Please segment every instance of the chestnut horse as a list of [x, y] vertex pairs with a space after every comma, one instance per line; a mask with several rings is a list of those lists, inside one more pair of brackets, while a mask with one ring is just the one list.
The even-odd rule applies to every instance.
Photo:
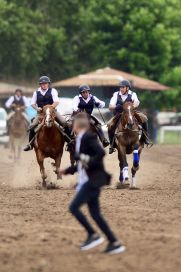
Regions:
[[17, 106], [15, 109], [15, 112], [10, 121], [9, 128], [9, 137], [10, 151], [13, 157], [13, 160], [16, 161], [20, 159], [20, 158], [22, 147], [25, 141], [27, 136], [27, 132], [28, 124], [25, 118], [22, 113], [23, 111], [21, 106]]
[[46, 179], [47, 177], [44, 166], [44, 159], [50, 157], [56, 162], [52, 164], [55, 166], [55, 172], [57, 175], [57, 179], [61, 179], [61, 175], [59, 174], [60, 170], [61, 158], [62, 158], [64, 143], [64, 136], [59, 130], [55, 120], [55, 111], [54, 107], [50, 105], [47, 105], [43, 107], [42, 112], [42, 121], [40, 130], [38, 132], [34, 147], [37, 159], [40, 169], [40, 171], [43, 183], [43, 186], [46, 187]]
[[121, 184], [125, 184], [128, 179], [128, 166], [127, 159], [126, 155], [129, 154], [133, 153], [133, 164], [131, 169], [132, 177], [130, 185], [130, 188], [136, 188], [136, 181], [135, 176], [136, 172], [139, 168], [139, 165], [140, 155], [144, 145], [140, 137], [141, 130], [137, 121], [134, 114], [135, 112], [133, 105], [131, 102], [125, 102], [123, 106], [123, 111], [120, 117], [117, 128], [115, 132], [115, 137], [116, 147], [118, 151], [118, 157], [119, 161], [120, 173], [119, 179], [121, 183]]

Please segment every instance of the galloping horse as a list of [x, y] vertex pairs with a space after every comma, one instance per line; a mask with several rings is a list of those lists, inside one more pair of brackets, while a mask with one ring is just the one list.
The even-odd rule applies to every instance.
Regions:
[[134, 111], [133, 104], [130, 102], [126, 102], [123, 107], [123, 111], [119, 120], [117, 128], [115, 132], [115, 141], [117, 146], [119, 163], [120, 171], [119, 181], [123, 184], [128, 180], [128, 165], [127, 161], [126, 154], [130, 154], [133, 153], [133, 164], [131, 170], [132, 175], [132, 179], [130, 184], [130, 188], [135, 188], [136, 186], [136, 181], [135, 176], [136, 172], [139, 168], [139, 161], [141, 152], [144, 146], [143, 142], [140, 138], [140, 131], [138, 122], [134, 115], [135, 109]]
[[20, 159], [20, 158], [22, 146], [23, 145], [27, 135], [27, 127], [28, 125], [26, 120], [22, 113], [23, 110], [22, 110], [21, 106], [17, 106], [15, 109], [15, 113], [10, 121], [9, 128], [9, 135], [10, 151], [13, 155], [14, 162], [15, 161]]
[[59, 130], [56, 124], [55, 117], [55, 110], [51, 105], [47, 105], [43, 107], [42, 114], [42, 118], [41, 127], [37, 135], [37, 137], [35, 141], [35, 145], [34, 147], [37, 159], [40, 169], [40, 171], [43, 183], [43, 186], [46, 187], [46, 179], [47, 177], [44, 166], [44, 159], [48, 157], [53, 158], [55, 162], [53, 165], [56, 167], [55, 172], [57, 175], [57, 179], [61, 179], [61, 175], [59, 174], [60, 170], [60, 165], [63, 152], [64, 142], [64, 137]]

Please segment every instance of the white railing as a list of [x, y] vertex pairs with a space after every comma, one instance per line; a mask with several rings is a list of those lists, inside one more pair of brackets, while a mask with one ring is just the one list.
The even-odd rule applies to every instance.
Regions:
[[160, 128], [160, 143], [164, 143], [165, 133], [166, 131], [170, 131], [174, 132], [175, 131], [179, 132], [180, 131], [181, 133], [181, 126], [163, 126], [161, 127]]

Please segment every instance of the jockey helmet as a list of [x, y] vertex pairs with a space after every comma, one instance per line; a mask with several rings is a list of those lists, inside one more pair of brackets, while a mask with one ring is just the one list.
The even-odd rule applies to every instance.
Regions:
[[130, 90], [131, 86], [131, 83], [127, 80], [122, 80], [119, 85], [121, 87], [128, 87]]
[[41, 76], [39, 79], [39, 84], [46, 83], [50, 83], [51, 82], [49, 77], [47, 76]]
[[87, 85], [80, 85], [79, 88], [79, 92], [80, 94], [85, 91], [90, 91], [90, 87]]
[[23, 94], [23, 91], [19, 88], [18, 87], [15, 91], [15, 94], [20, 93], [22, 97]]

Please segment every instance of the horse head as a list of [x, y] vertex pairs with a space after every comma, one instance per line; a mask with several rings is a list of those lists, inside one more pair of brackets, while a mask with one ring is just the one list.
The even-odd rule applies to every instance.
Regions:
[[56, 116], [55, 112], [55, 108], [51, 105], [46, 105], [45, 107], [44, 105], [42, 112], [44, 119], [44, 124], [45, 126], [50, 128], [51, 127], [54, 125], [55, 118]]
[[133, 104], [132, 102], [125, 102], [123, 105], [123, 113], [122, 124], [124, 128], [132, 129], [135, 123], [134, 113], [134, 109]]

